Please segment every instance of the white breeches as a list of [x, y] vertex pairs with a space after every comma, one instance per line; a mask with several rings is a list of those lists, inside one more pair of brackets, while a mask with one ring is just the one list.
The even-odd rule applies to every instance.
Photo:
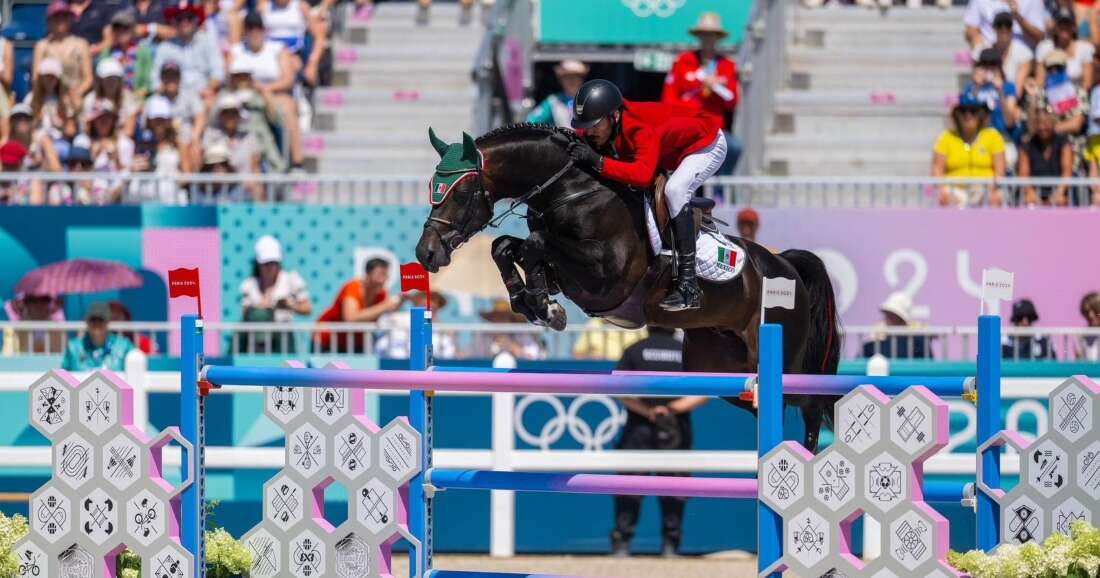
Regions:
[[665, 192], [671, 217], [675, 217], [688, 202], [696, 190], [710, 177], [717, 173], [724, 161], [727, 153], [727, 147], [723, 132], [717, 131], [715, 140], [708, 146], [684, 158], [678, 167], [670, 176], [666, 185]]

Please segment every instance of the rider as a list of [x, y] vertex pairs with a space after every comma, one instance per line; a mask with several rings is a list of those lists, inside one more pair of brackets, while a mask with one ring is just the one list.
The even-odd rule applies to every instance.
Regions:
[[681, 105], [625, 100], [617, 86], [606, 80], [598, 79], [584, 83], [574, 99], [572, 127], [585, 139], [572, 142], [569, 146], [569, 154], [575, 162], [593, 167], [602, 177], [641, 189], [652, 186], [658, 168], [672, 172], [665, 187], [677, 257], [678, 276], [677, 289], [662, 301], [661, 308], [670, 311], [698, 309], [701, 305], [701, 294], [695, 272], [695, 236], [693, 212], [687, 205], [695, 190], [720, 169], [726, 156], [726, 143], [717, 119], [705, 112]]

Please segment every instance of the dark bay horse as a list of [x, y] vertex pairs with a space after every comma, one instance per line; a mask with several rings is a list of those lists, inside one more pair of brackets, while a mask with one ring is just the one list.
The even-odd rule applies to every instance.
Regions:
[[[703, 307], [697, 311], [667, 312], [656, 306], [671, 284], [671, 267], [659, 265], [662, 257], [654, 255], [647, 238], [643, 201], [638, 191], [603, 180], [571, 164], [564, 145], [575, 135], [569, 131], [540, 125], [520, 124], [494, 130], [475, 140], [465, 134], [461, 144], [447, 144], [430, 133], [431, 140], [442, 159], [433, 180], [433, 206], [416, 249], [417, 260], [432, 273], [449, 264], [452, 250], [494, 222], [495, 204], [510, 199], [511, 211], [525, 204], [530, 234], [526, 240], [503, 235], [493, 242], [493, 259], [499, 267], [514, 310], [533, 322], [562, 330], [566, 312], [550, 297], [559, 292], [591, 315], [604, 317], [623, 326], [657, 325], [684, 329], [683, 358], [684, 370], [702, 372], [756, 372], [763, 277], [796, 279], [795, 309], [769, 309], [766, 321], [783, 324], [785, 372], [792, 373], [836, 373], [839, 357], [838, 323], [832, 286], [822, 261], [810, 251], [789, 250], [777, 255], [755, 243], [732, 237], [745, 251], [746, 260], [739, 277], [723, 284], [700, 280], [704, 292]], [[823, 419], [831, 423], [836, 397], [787, 395], [784, 402], [800, 408], [806, 428], [804, 446], [815, 452]], [[753, 412], [752, 403], [729, 397], [730, 402]]]

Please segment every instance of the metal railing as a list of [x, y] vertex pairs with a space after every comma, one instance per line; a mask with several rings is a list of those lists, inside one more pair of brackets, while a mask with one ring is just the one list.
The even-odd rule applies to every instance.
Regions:
[[[436, 325], [436, 355], [441, 359], [490, 358], [505, 350], [522, 359], [576, 360], [581, 359], [617, 361], [624, 348], [644, 335], [607, 326], [569, 325], [563, 333], [526, 324], [440, 323]], [[210, 354], [299, 356], [316, 354], [353, 355], [372, 354], [385, 358], [404, 358], [407, 354], [408, 331], [404, 327], [373, 323], [267, 323], [207, 321], [205, 330], [218, 345]], [[894, 327], [849, 325], [842, 328], [842, 359], [849, 360], [864, 359], [878, 353], [894, 359], [970, 361], [976, 349], [976, 327], [969, 326]], [[1066, 327], [1006, 327], [1002, 329], [1005, 360], [1100, 361], [1100, 328]], [[0, 322], [3, 356], [61, 356], [68, 341], [85, 330], [83, 322]], [[169, 356], [168, 344], [175, 338], [175, 325], [167, 322], [112, 322], [110, 329], [146, 346], [152, 356]]]
[[[220, 204], [250, 202], [273, 202], [314, 205], [423, 205], [425, 200], [428, 175], [311, 174], [307, 175], [266, 174], [249, 175], [193, 174], [168, 177], [145, 173], [6, 173], [0, 181], [0, 197], [9, 185], [16, 184], [23, 190], [35, 190], [36, 200], [12, 200], [48, 204], [56, 196], [50, 192], [53, 188], [101, 185], [115, 187], [117, 204]], [[1064, 193], [1071, 208], [1100, 208], [1100, 178], [1068, 178], [940, 179], [929, 177], [798, 177], [730, 176], [712, 178], [704, 184], [701, 194], [728, 204], [783, 208], [915, 208], [939, 206], [940, 191], [973, 190], [985, 195], [994, 190], [1004, 198], [1004, 207], [1026, 207], [1028, 194]], [[987, 195], [980, 204], [988, 205]]]

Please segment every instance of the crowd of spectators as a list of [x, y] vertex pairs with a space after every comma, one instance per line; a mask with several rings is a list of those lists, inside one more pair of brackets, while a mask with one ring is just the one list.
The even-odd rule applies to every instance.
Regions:
[[[933, 148], [932, 176], [958, 178], [1043, 177], [1047, 178], [1100, 177], [1100, 53], [1096, 50], [1100, 37], [1100, 13], [1089, 3], [1064, 0], [969, 0], [964, 17], [964, 35], [973, 59], [972, 72], [949, 116], [949, 127], [942, 132]], [[1025, 186], [1010, 190], [994, 185], [953, 184], [940, 186], [939, 201], [943, 206], [1002, 205], [1041, 206], [1100, 205], [1100, 187], [1076, 188], [1060, 184], [1045, 186]]]
[[[185, 175], [198, 172], [248, 174], [301, 170], [303, 161], [302, 124], [308, 124], [310, 90], [319, 84], [328, 47], [330, 14], [337, 0], [212, 0], [175, 2], [163, 0], [54, 0], [46, 9], [46, 36], [34, 45], [29, 88], [24, 98], [16, 100], [11, 87], [14, 68], [11, 42], [0, 42], [0, 157], [5, 171], [149, 173], [137, 192], [142, 199], [173, 203], [186, 200]], [[68, 182], [0, 182], [0, 204], [106, 204], [120, 201], [124, 183], [105, 177]], [[216, 195], [244, 199], [259, 193], [259, 186], [246, 184], [215, 188]]]

